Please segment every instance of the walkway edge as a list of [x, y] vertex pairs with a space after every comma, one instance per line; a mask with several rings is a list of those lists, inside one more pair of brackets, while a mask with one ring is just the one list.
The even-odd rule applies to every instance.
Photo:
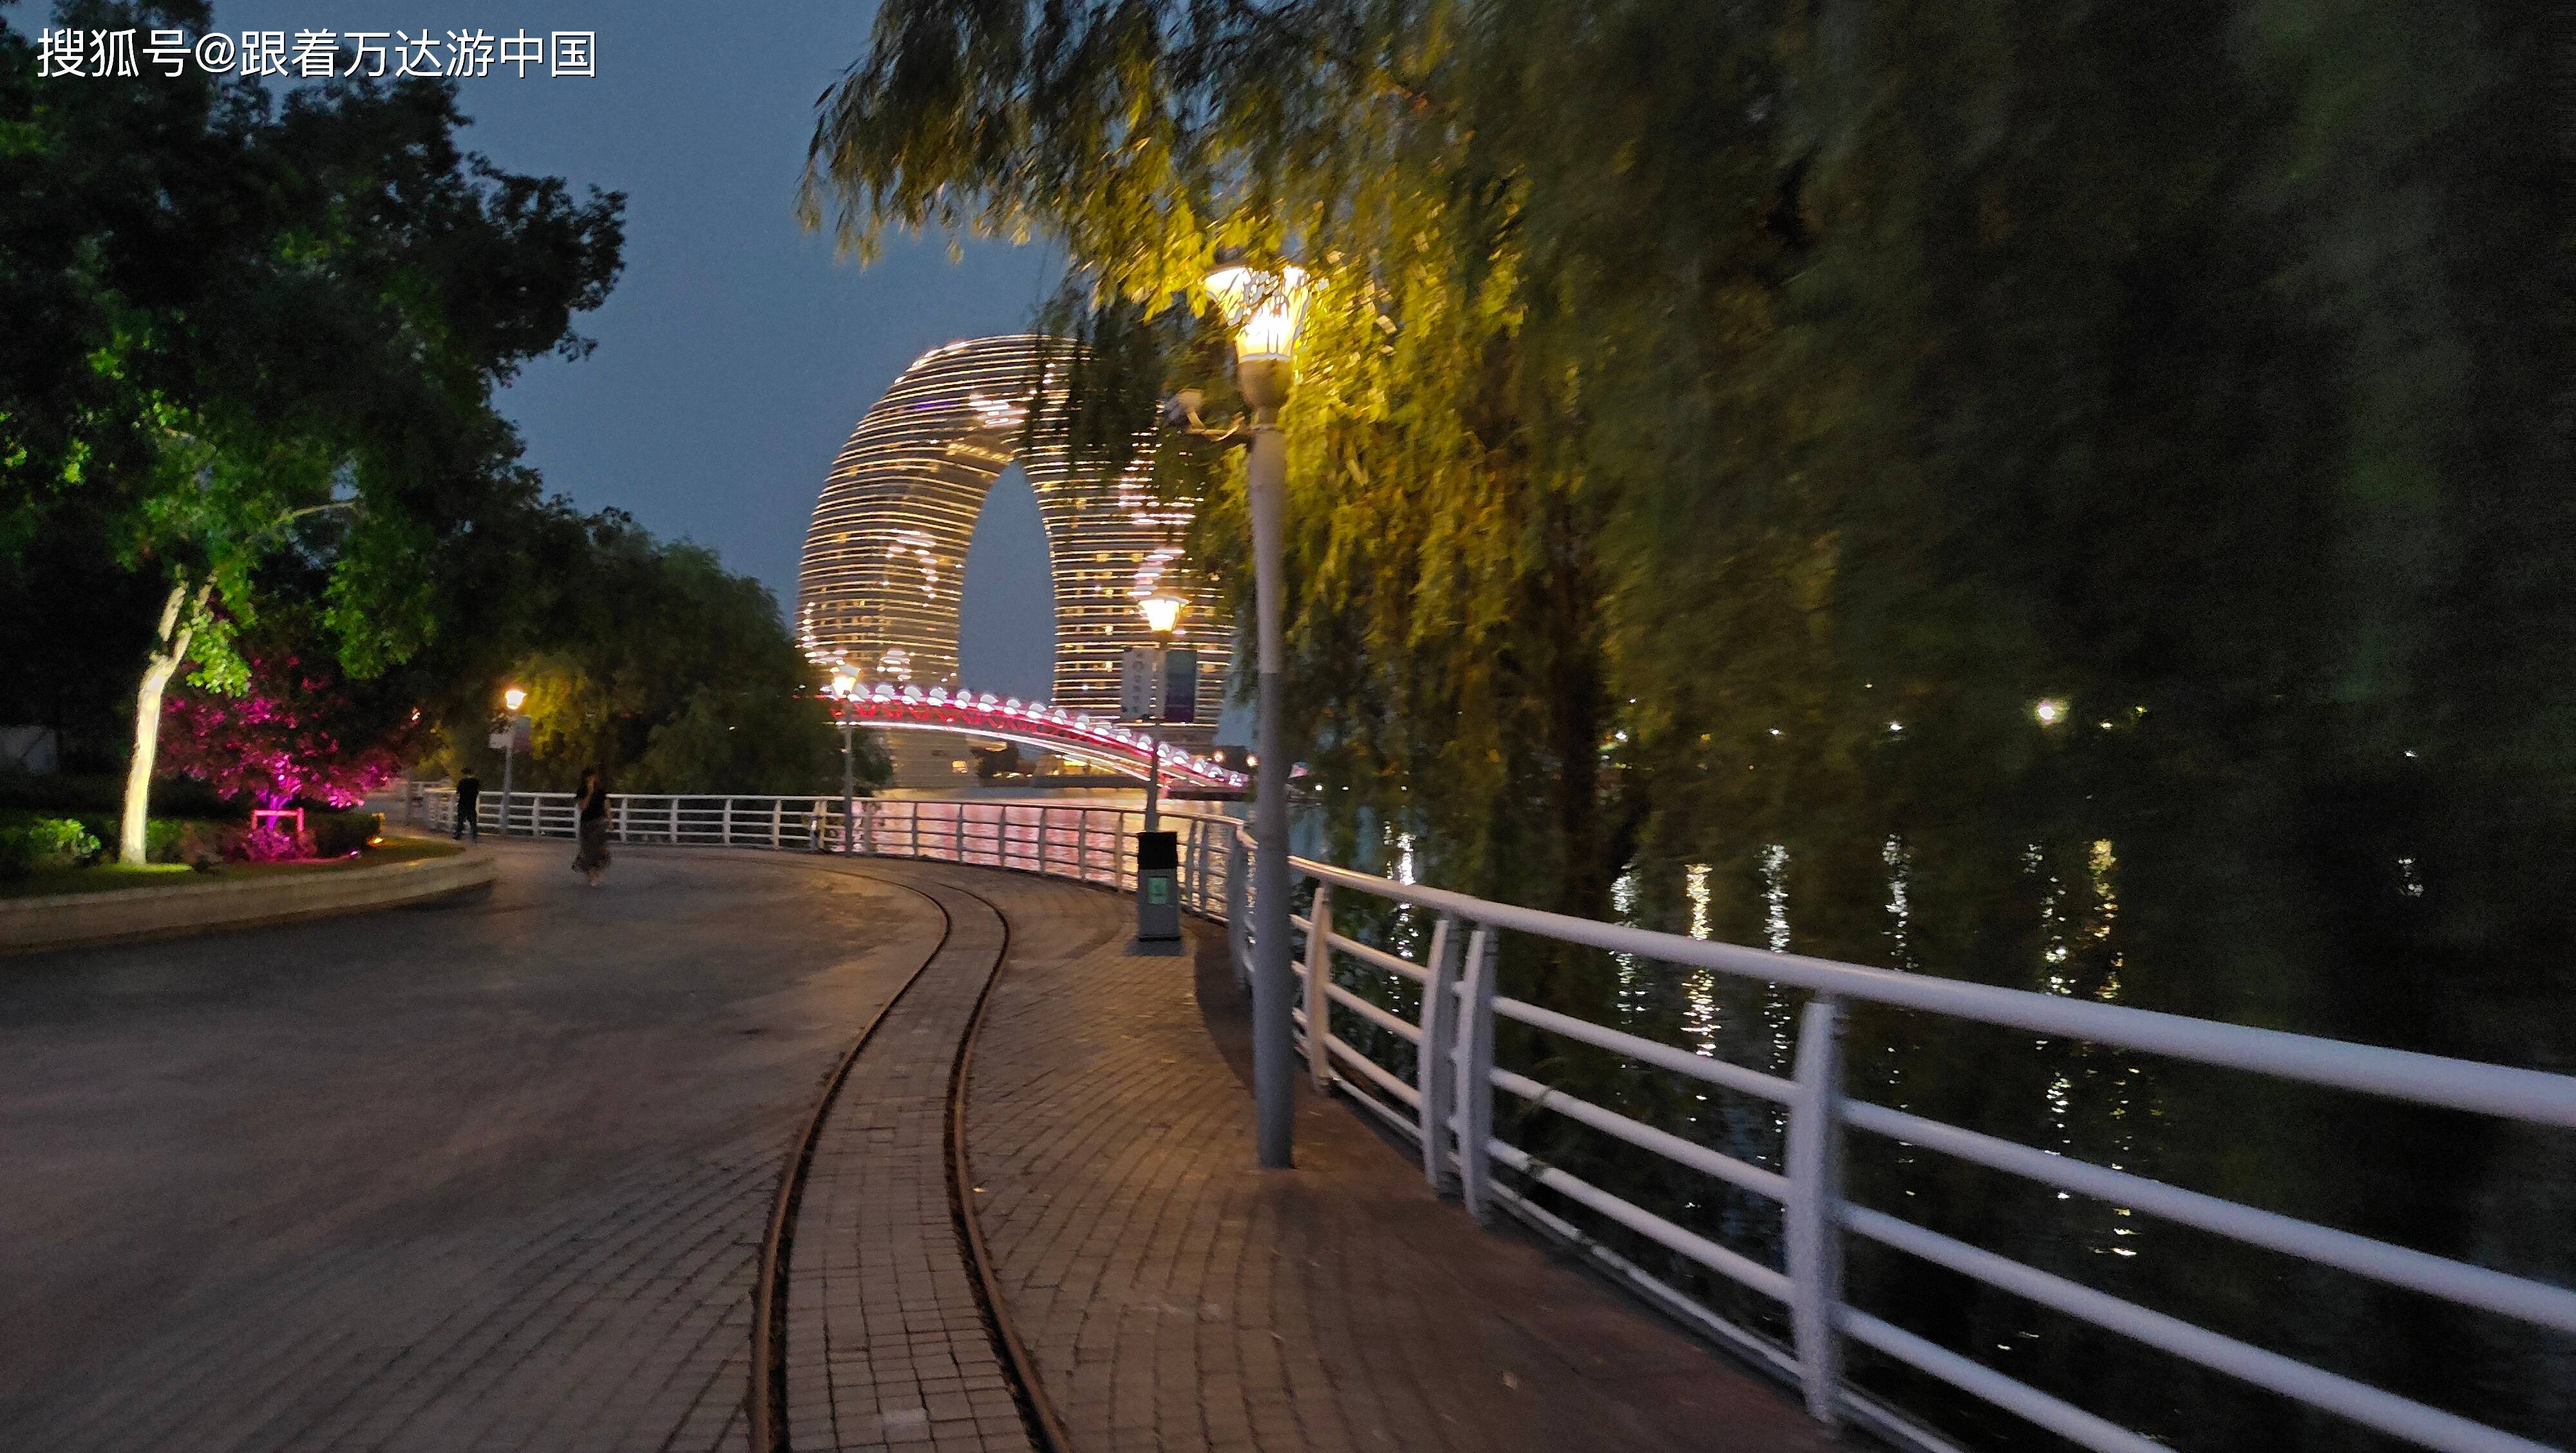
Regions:
[[490, 853], [471, 851], [451, 857], [329, 870], [305, 875], [58, 895], [0, 902], [0, 954], [20, 954], [180, 937], [438, 902], [488, 890], [498, 877], [498, 862]]

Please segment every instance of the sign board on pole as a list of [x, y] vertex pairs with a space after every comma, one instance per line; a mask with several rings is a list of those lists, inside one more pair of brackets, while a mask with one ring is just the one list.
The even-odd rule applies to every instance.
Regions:
[[1128, 721], [1156, 721], [1174, 724], [1189, 724], [1197, 722], [1198, 656], [1196, 650], [1176, 648], [1163, 652], [1163, 671], [1157, 680], [1153, 648], [1131, 646], [1122, 658], [1120, 684], [1120, 719]]
[[513, 718], [511, 725], [512, 746], [515, 751], [524, 753], [530, 750], [532, 738], [532, 717], [520, 715]]
[[1198, 718], [1197, 703], [1198, 655], [1195, 650], [1177, 648], [1165, 652], [1165, 668], [1158, 717], [1161, 721], [1177, 724], [1194, 724]]
[[1148, 647], [1129, 647], [1122, 656], [1120, 678], [1120, 720], [1139, 721], [1150, 719], [1154, 708], [1153, 650]]
[[502, 750], [510, 744], [510, 735], [506, 732], [496, 731], [489, 735], [487, 743], [488, 747], [493, 750]]

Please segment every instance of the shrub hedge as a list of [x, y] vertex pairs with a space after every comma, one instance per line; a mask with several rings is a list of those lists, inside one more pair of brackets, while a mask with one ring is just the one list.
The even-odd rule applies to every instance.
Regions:
[[102, 852], [101, 840], [76, 819], [0, 811], [0, 878], [19, 878], [44, 869], [74, 866], [93, 859]]

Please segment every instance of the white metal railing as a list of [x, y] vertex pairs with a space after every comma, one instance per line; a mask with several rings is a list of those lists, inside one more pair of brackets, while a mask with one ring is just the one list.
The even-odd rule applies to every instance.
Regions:
[[[1418, 1145], [1433, 1188], [1458, 1194], [1480, 1220], [1501, 1209], [1579, 1246], [1638, 1292], [1797, 1383], [1817, 1418], [1848, 1418], [1914, 1447], [1947, 1448], [1945, 1440], [1846, 1383], [1841, 1346], [1854, 1341], [2090, 1449], [2162, 1453], [2163, 1445], [1848, 1304], [1841, 1297], [1841, 1248], [1851, 1236], [1896, 1250], [2258, 1387], [2424, 1447], [2465, 1453], [2553, 1453], [2541, 1444], [2163, 1314], [1841, 1197], [1844, 1132], [1854, 1130], [2558, 1333], [2576, 1335], [2576, 1290], [2390, 1244], [1845, 1096], [1841, 1041], [1846, 1004], [1873, 1003], [2430, 1106], [2576, 1131], [2576, 1078], [1773, 952], [1558, 915], [1413, 885], [1295, 858], [1291, 882], [1314, 884], [1309, 913], [1289, 918], [1302, 940], [1293, 971], [1302, 987], [1291, 1021], [1316, 1086], [1340, 1089]], [[1790, 1077], [1785, 1079], [1498, 994], [1497, 949], [1508, 932], [1808, 991]], [[863, 853], [1024, 870], [1129, 890], [1139, 810], [1101, 805], [946, 799], [861, 799], [856, 846]], [[1775, 1173], [1494, 1064], [1495, 1026], [1504, 1020], [1779, 1106], [1787, 1115], [1785, 1170]], [[1784, 1265], [1769, 1266], [1538, 1158], [1495, 1134], [1496, 1092], [1574, 1121], [1648, 1155], [1779, 1204]], [[839, 852], [847, 831], [837, 796], [613, 796], [616, 840]], [[1232, 817], [1186, 811], [1163, 814], [1180, 839], [1182, 907], [1225, 924], [1236, 973], [1248, 980], [1253, 951], [1249, 833]], [[1540, 1188], [1785, 1307], [1792, 1336], [1786, 1346], [1724, 1318], [1534, 1199]], [[1334, 930], [1334, 900], [1342, 893], [1420, 909], [1434, 920], [1420, 963]], [[569, 838], [575, 827], [569, 793], [515, 794], [510, 830]], [[1336, 1009], [1416, 1048], [1410, 1081], [1333, 1029]], [[1419, 1009], [1409, 1018], [1334, 980], [1336, 963], [1418, 987]], [[426, 789], [416, 815], [442, 830], [452, 825], [452, 793]], [[502, 804], [486, 791], [477, 817], [498, 831]]]
[[[610, 794], [610, 838], [615, 843], [754, 848], [839, 854], [850, 846], [860, 855], [925, 859], [1046, 874], [1123, 890], [1135, 888], [1132, 837], [1143, 829], [1142, 808], [1087, 803], [1059, 804], [1021, 799], [857, 798], [855, 842], [838, 795]], [[1165, 809], [1160, 824], [1175, 834], [1181, 858], [1176, 882], [1182, 909], [1212, 919], [1225, 919], [1231, 885], [1244, 880], [1234, 819], [1213, 813]], [[479, 832], [571, 839], [579, 827], [572, 793], [513, 792], [505, 806], [501, 793], [485, 790], [474, 814]], [[447, 787], [420, 788], [398, 808], [415, 825], [452, 833], [455, 825], [454, 792]]]
[[[1842, 1139], [1848, 1129], [1972, 1163], [2275, 1252], [2563, 1333], [2576, 1334], [2576, 1291], [2374, 1240], [1844, 1096], [1841, 1038], [1846, 1004], [1874, 1003], [2509, 1120], [2576, 1130], [2576, 1078], [1766, 951], [1551, 914], [1292, 859], [1294, 880], [1315, 885], [1309, 913], [1295, 916], [1302, 1011], [1291, 1014], [1315, 1084], [1342, 1088], [1419, 1146], [1434, 1189], [1458, 1191], [1479, 1219], [1500, 1207], [1584, 1248], [1641, 1291], [1798, 1382], [1818, 1418], [1848, 1417], [1907, 1443], [1945, 1447], [1936, 1435], [1851, 1388], [1840, 1374], [1840, 1347], [1854, 1341], [2089, 1448], [2147, 1453], [2163, 1445], [1843, 1302], [1840, 1250], [1850, 1236], [1893, 1249], [2256, 1386], [2424, 1447], [2471, 1453], [2547, 1453], [2544, 1445], [2165, 1315], [1841, 1197]], [[1497, 994], [1495, 949], [1506, 932], [1808, 990], [1791, 1077], [1781, 1078]], [[1494, 1065], [1498, 1019], [1779, 1105], [1787, 1114], [1785, 1175], [1711, 1149]], [[1785, 1266], [1765, 1265], [1505, 1142], [1493, 1129], [1497, 1091], [1781, 1206]], [[1785, 1347], [1721, 1317], [1531, 1199], [1537, 1186], [1785, 1307], [1793, 1336]], [[1334, 930], [1335, 895], [1363, 895], [1437, 916], [1419, 964]], [[1332, 1028], [1337, 1008], [1416, 1047], [1416, 1073], [1409, 1083]], [[1409, 1020], [1332, 980], [1336, 962], [1420, 987], [1420, 1012]], [[1232, 935], [1239, 966], [1250, 962], [1246, 919]]]

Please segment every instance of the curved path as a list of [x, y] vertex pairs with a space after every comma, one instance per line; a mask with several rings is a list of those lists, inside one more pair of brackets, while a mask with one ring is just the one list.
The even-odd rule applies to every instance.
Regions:
[[25, 1449], [740, 1449], [752, 1279], [783, 1153], [807, 1114], [819, 1078], [940, 940], [940, 916], [915, 894], [799, 857], [624, 851], [603, 890], [565, 870], [566, 845], [499, 844], [505, 875], [488, 901], [159, 945], [12, 960], [0, 968], [0, 1239], [0, 1448]]
[[[1240, 1016], [1210, 942], [1193, 961], [1128, 955], [1126, 904], [1074, 885], [944, 865], [634, 849], [595, 893], [563, 869], [563, 844], [513, 845], [488, 903], [10, 963], [0, 979], [0, 1242], [0, 1448], [748, 1449], [755, 1379], [794, 1453], [834, 1448], [1822, 1448], [1826, 1441], [1783, 1401], [1528, 1243], [1476, 1231], [1348, 1111], [1303, 1104], [1298, 1172], [1253, 1171]], [[754, 1369], [752, 1319], [766, 1279], [774, 1367]], [[783, 1183], [790, 1191], [783, 1246], [763, 1251]]]

